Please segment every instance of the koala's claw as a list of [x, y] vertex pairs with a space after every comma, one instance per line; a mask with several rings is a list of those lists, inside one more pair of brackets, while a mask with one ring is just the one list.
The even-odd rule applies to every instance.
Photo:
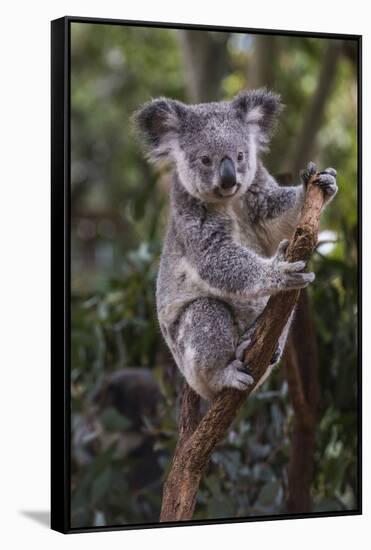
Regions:
[[289, 262], [285, 261], [287, 262], [281, 262], [279, 266], [283, 272], [288, 273], [294, 273], [301, 272], [305, 267], [305, 261]]
[[252, 336], [255, 330], [255, 325], [254, 325], [247, 329], [247, 331], [243, 334], [242, 334], [240, 338], [237, 346], [235, 356], [236, 354], [236, 359], [242, 362], [244, 362], [244, 358], [246, 349], [250, 346]]
[[286, 272], [300, 271], [304, 269], [305, 265], [305, 261], [292, 262], [288, 262], [285, 258], [285, 256], [289, 242], [286, 238], [285, 240], [282, 240], [278, 246], [277, 251], [275, 255], [273, 260], [276, 265], [281, 271]]
[[336, 169], [332, 168], [333, 167], [329, 167], [324, 170], [325, 171], [320, 172], [322, 175], [322, 173], [326, 173], [331, 175], [336, 178], [337, 174], [337, 173]]
[[287, 239], [283, 239], [279, 244], [277, 250], [276, 257], [278, 261], [284, 261], [285, 257], [285, 256], [289, 242], [289, 240]]
[[245, 340], [244, 340], [237, 346], [236, 351], [236, 359], [240, 361], [243, 361], [246, 349], [250, 346], [251, 342], [251, 339], [249, 338]]
[[287, 273], [287, 274], [282, 287], [284, 290], [299, 289], [304, 288], [314, 281], [316, 275], [312, 272], [308, 273], [292, 272], [294, 273]]
[[317, 183], [321, 188], [325, 194], [328, 198], [333, 197], [336, 193], [338, 189], [337, 185], [336, 178], [337, 173], [335, 169], [331, 168], [327, 168], [327, 169], [319, 173]]
[[313, 162], [309, 162], [306, 169], [302, 170], [300, 173], [301, 178], [305, 185], [307, 185], [311, 177], [316, 174], [317, 170], [316, 166]]
[[285, 240], [282, 240], [278, 246], [277, 251], [273, 259], [273, 262], [280, 271], [285, 273], [298, 272], [302, 271], [305, 267], [305, 261], [289, 262], [285, 259], [285, 255], [289, 242], [286, 238]]
[[237, 389], [241, 391], [245, 390], [254, 383], [254, 380], [249, 369], [243, 362], [238, 360], [234, 360], [225, 368], [224, 385], [228, 387], [232, 387]]

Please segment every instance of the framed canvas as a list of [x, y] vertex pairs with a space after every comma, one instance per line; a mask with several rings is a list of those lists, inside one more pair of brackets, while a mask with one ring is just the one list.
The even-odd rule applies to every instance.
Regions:
[[361, 36], [71, 17], [52, 21], [52, 175], [52, 495], [51, 510], [52, 528], [63, 533], [361, 514], [361, 489], [360, 241], [361, 213]]

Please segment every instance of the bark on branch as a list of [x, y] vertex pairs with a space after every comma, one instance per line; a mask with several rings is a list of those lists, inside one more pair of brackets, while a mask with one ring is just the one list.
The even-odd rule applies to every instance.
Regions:
[[[254, 385], [244, 392], [232, 389], [224, 389], [214, 401], [205, 415], [197, 425], [196, 420], [199, 408], [199, 401], [194, 392], [187, 385], [184, 392], [180, 417], [180, 433], [171, 468], [164, 486], [160, 522], [191, 520], [194, 510], [200, 481], [209, 461], [210, 456], [217, 443], [223, 438], [246, 398], [254, 388]], [[250, 346], [246, 351], [245, 359], [251, 369], [254, 380], [258, 381], [264, 374], [277, 345], [278, 339], [298, 299], [300, 291], [279, 292], [270, 298], [264, 311], [257, 323], [257, 327]], [[286, 258], [290, 261], [309, 260], [317, 241], [321, 211], [324, 203], [323, 193], [315, 183], [315, 175], [309, 183], [299, 223], [287, 249]], [[193, 406], [197, 407], [196, 414]]]

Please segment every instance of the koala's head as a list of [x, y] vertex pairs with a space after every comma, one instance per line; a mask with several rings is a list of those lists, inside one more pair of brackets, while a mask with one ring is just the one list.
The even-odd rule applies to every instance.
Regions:
[[134, 115], [136, 123], [146, 143], [149, 159], [154, 162], [171, 161], [175, 166], [181, 182], [189, 193], [207, 202], [227, 201], [231, 198], [245, 193], [255, 176], [259, 152], [266, 149], [276, 118], [282, 107], [279, 96], [265, 90], [242, 91], [230, 101], [189, 105], [175, 100], [164, 98], [155, 99], [147, 103]]

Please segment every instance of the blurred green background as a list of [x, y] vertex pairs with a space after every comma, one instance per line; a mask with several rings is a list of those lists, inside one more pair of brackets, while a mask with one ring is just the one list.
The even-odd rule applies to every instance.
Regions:
[[[146, 163], [129, 119], [134, 110], [151, 97], [169, 96], [189, 103], [230, 98], [241, 89], [265, 85], [280, 93], [286, 106], [265, 164], [284, 181], [299, 181], [298, 172], [312, 159], [321, 168], [336, 166], [340, 192], [323, 216], [321, 243], [314, 254], [311, 266], [318, 276], [308, 292], [317, 334], [319, 398], [314, 476], [310, 491], [313, 511], [353, 510], [357, 500], [357, 64], [356, 41], [318, 38], [131, 27], [83, 23], [71, 23], [71, 133], [72, 346], [71, 385], [72, 442], [71, 455], [72, 482], [71, 526], [80, 527], [157, 522], [161, 503], [161, 491], [177, 437], [176, 419], [180, 386], [179, 375], [161, 337], [155, 313], [154, 286], [167, 211], [170, 180], [169, 172], [157, 172]], [[284, 369], [279, 367], [257, 394], [248, 400], [224, 442], [215, 451], [198, 496], [195, 519], [254, 516], [285, 513], [288, 486], [287, 473], [293, 416]]]

